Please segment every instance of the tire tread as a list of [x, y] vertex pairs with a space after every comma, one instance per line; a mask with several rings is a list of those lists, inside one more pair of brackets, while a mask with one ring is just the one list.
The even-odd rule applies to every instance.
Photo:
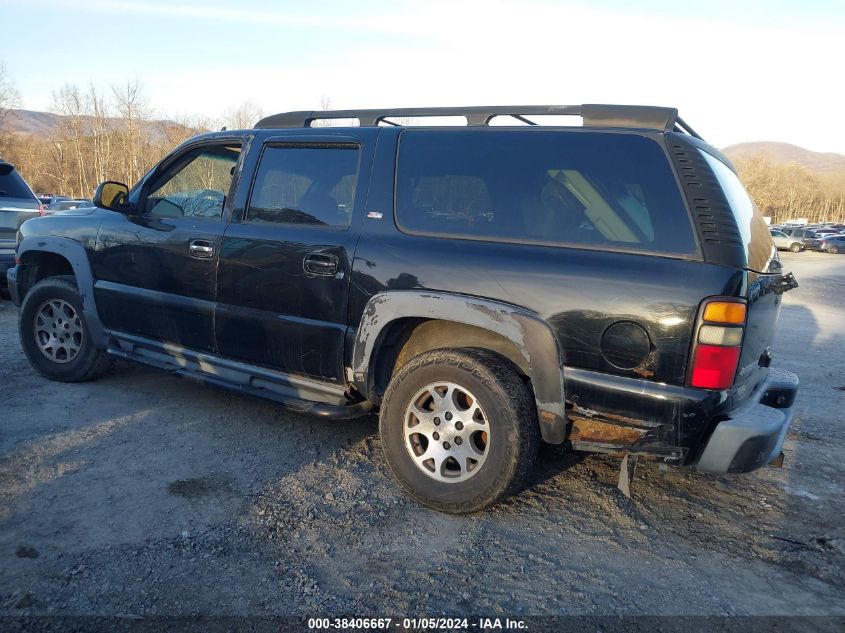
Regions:
[[[85, 363], [61, 374], [47, 372], [40, 365], [41, 358], [31, 352], [25, 339], [30, 334], [24, 330], [25, 315], [28, 311], [28, 303], [33, 301], [32, 297], [49, 287], [58, 287], [75, 294], [79, 302], [79, 309], [81, 315], [81, 300], [75, 278], [68, 275], [62, 275], [45, 278], [34, 285], [27, 293], [22, 304], [19, 330], [22, 346], [34, 370], [40, 375], [51, 380], [70, 383], [90, 381], [95, 379], [107, 372], [111, 365], [112, 359], [105, 349], [94, 348], [82, 353], [87, 353], [90, 357]], [[93, 344], [86, 326], [84, 326], [89, 345]], [[25, 327], [30, 327], [28, 322]]]
[[[518, 493], [524, 487], [533, 471], [540, 443], [540, 435], [535, 404], [529, 390], [510, 361], [491, 351], [478, 348], [444, 348], [423, 353], [409, 361], [396, 372], [384, 395], [380, 426], [388, 463], [394, 476], [410, 495], [423, 504], [441, 511], [459, 514], [475, 512], [488, 507], [505, 497]], [[514, 458], [506, 466], [490, 487], [481, 491], [471, 499], [453, 502], [449, 502], [430, 497], [411, 487], [402, 479], [392, 463], [392, 452], [403, 452], [405, 447], [391, 447], [387, 445], [384, 425], [395, 422], [391, 415], [394, 395], [404, 382], [412, 379], [420, 370], [430, 366], [450, 366], [471, 374], [483, 383], [485, 388], [498, 393], [506, 400], [506, 408], [514, 420], [513, 437], [505, 438], [515, 446]], [[404, 410], [404, 404], [399, 402], [399, 408]]]

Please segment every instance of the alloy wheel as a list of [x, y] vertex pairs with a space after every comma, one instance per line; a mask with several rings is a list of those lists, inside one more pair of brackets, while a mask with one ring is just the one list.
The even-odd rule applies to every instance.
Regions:
[[487, 416], [476, 398], [466, 388], [451, 382], [433, 382], [418, 390], [406, 408], [403, 423], [405, 446], [415, 465], [428, 476], [445, 483], [454, 483], [467, 480], [480, 470], [490, 450], [490, 431]]
[[42, 304], [37, 311], [34, 326], [34, 335], [40, 351], [45, 357], [54, 362], [62, 364], [67, 363], [76, 358], [82, 348], [84, 333], [80, 316], [72, 305], [63, 299], [50, 299]]

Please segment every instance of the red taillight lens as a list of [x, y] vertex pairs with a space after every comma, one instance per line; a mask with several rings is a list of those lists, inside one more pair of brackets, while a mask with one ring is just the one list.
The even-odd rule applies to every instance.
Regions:
[[42, 204], [40, 204], [38, 209], [39, 215], [40, 216], [45, 216], [46, 214], [46, 210], [44, 205]]
[[725, 389], [732, 385], [736, 372], [740, 354], [740, 347], [727, 347], [701, 344], [696, 347], [691, 378], [691, 387], [711, 389]]

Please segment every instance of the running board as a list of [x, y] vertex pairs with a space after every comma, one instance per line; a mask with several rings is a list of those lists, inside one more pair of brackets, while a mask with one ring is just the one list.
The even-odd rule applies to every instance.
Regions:
[[351, 403], [343, 386], [311, 380], [184, 348], [176, 345], [158, 342], [120, 332], [110, 331], [111, 340], [107, 350], [111, 355], [157, 368], [176, 375], [273, 401], [299, 413], [330, 419], [351, 419], [365, 416], [372, 412], [373, 406], [370, 401]]

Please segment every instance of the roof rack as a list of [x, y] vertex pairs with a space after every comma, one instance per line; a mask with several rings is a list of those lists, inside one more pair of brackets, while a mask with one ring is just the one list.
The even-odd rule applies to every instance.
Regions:
[[401, 118], [451, 116], [464, 116], [469, 126], [487, 126], [494, 117], [507, 116], [531, 125], [537, 125], [529, 116], [560, 115], [582, 116], [584, 127], [620, 127], [671, 130], [684, 133], [700, 139], [699, 135], [678, 116], [677, 108], [631, 105], [585, 104], [581, 105], [542, 105], [409, 108], [313, 111], [299, 111], [282, 113], [266, 117], [256, 123], [255, 128], [287, 128], [310, 127], [315, 120], [328, 119], [358, 119], [361, 126], [402, 125], [390, 119]]

